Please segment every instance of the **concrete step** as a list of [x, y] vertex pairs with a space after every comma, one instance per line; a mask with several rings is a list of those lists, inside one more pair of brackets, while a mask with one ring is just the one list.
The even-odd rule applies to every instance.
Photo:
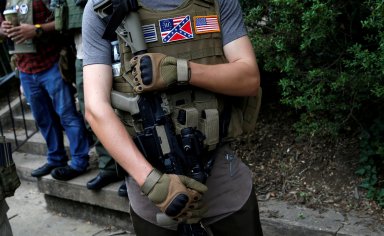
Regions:
[[86, 183], [98, 174], [98, 170], [95, 165], [92, 165], [88, 172], [70, 181], [60, 181], [54, 179], [49, 175], [39, 178], [30, 177], [31, 171], [43, 165], [46, 161], [46, 156], [18, 152], [14, 152], [13, 155], [19, 177], [24, 180], [37, 182], [37, 186], [40, 192], [44, 193], [48, 211], [49, 210], [70, 216], [106, 226], [111, 225], [134, 232], [133, 231], [129, 216], [129, 201], [127, 198], [118, 196], [117, 191], [123, 181], [117, 182], [109, 185], [98, 191], [94, 191], [86, 189]]
[[[18, 151], [21, 152], [38, 155], [46, 155], [47, 153], [47, 146], [45, 141], [41, 133], [37, 132], [29, 138], [27, 142], [20, 147], [19, 147]], [[69, 142], [65, 134], [63, 132], [64, 141], [64, 145], [67, 152], [67, 155], [70, 156], [69, 151]]]
[[38, 130], [36, 129], [30, 130], [26, 130], [21, 128], [20, 128], [13, 129], [7, 129], [3, 134], [8, 142], [10, 142], [12, 147], [12, 150], [16, 150], [16, 146], [17, 147], [24, 149], [26, 147], [22, 146], [27, 143], [29, 138], [30, 138], [38, 132]]
[[26, 114], [30, 113], [30, 109], [26, 102], [25, 97], [21, 96], [16, 98], [11, 101], [9, 105], [7, 104], [3, 107], [0, 108], [0, 121], [3, 127], [10, 127], [11, 125], [11, 118], [9, 117], [13, 117], [15, 120], [15, 117], [20, 116], [24, 113], [25, 114]]
[[22, 128], [26, 127], [26, 129], [37, 129], [36, 123], [31, 112], [29, 111], [25, 113], [24, 112], [24, 117], [22, 114], [14, 116], [15, 127], [19, 127]]

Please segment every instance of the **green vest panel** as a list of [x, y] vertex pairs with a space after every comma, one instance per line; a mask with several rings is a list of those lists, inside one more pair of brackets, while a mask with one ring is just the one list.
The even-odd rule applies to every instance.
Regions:
[[68, 9], [68, 14], [67, 29], [76, 29], [81, 28], [82, 24], [83, 9], [84, 8], [76, 5], [74, 0], [66, 0], [66, 2]]

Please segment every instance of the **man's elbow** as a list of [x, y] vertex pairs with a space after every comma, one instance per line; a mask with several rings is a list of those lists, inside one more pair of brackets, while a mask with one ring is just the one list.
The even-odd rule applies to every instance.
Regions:
[[257, 74], [255, 75], [250, 79], [251, 83], [247, 88], [249, 89], [248, 94], [250, 96], [257, 96], [259, 92], [260, 86], [260, 75], [259, 73], [255, 73]]
[[88, 107], [90, 106], [85, 106], [85, 118], [87, 122], [91, 125], [93, 124], [95, 119], [95, 115], [91, 108]]

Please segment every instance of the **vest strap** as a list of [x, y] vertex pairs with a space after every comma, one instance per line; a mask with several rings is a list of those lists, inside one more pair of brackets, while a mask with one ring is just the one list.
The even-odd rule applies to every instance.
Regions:
[[177, 59], [177, 80], [179, 84], [188, 84], [190, 79], [190, 75], [189, 71], [190, 71], [188, 63], [188, 60], [184, 59]]
[[115, 40], [116, 36], [115, 32], [118, 27], [126, 16], [127, 15], [132, 11], [137, 11], [137, 7], [138, 6], [133, 3], [130, 4], [129, 2], [135, 2], [133, 1], [126, 1], [112, 0], [113, 10], [113, 12], [108, 22], [104, 33], [102, 37], [104, 39], [111, 40]]

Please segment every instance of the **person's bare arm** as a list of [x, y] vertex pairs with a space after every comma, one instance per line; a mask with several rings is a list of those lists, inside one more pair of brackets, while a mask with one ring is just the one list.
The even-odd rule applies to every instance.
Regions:
[[124, 126], [112, 109], [110, 102], [110, 94], [112, 86], [112, 78], [111, 65], [95, 64], [84, 66], [84, 84], [85, 106], [85, 116], [95, 134], [113, 157], [136, 181], [141, 186], [144, 182], [146, 178], [153, 168], [142, 155], [135, 145], [132, 139], [127, 132]]
[[214, 65], [204, 65], [191, 62], [190, 64], [191, 72], [191, 77], [190, 84], [199, 87], [207, 89], [211, 91], [223, 94], [235, 96], [254, 96], [257, 94], [260, 84], [260, 75], [255, 55], [250, 41], [247, 36], [244, 36], [231, 42], [224, 46], [224, 53], [229, 63]]

